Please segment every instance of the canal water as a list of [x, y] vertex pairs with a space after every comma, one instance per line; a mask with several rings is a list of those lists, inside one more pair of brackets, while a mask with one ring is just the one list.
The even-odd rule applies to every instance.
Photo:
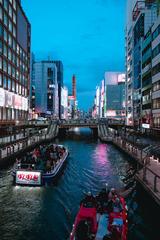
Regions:
[[[104, 186], [106, 182], [112, 187], [119, 188], [123, 188], [122, 176], [126, 174], [126, 170], [130, 168], [131, 164], [130, 159], [112, 145], [100, 143], [98, 140], [93, 138], [90, 131], [81, 129], [81, 132], [77, 131], [68, 135], [64, 140], [57, 139], [56, 142], [64, 145], [69, 149], [70, 155], [62, 174], [59, 178], [57, 182], [52, 185], [41, 187], [21, 187], [13, 186], [12, 182], [11, 171], [11, 167], [4, 170], [0, 170], [0, 240], [63, 240], [68, 239], [78, 208], [81, 199], [86, 191], [91, 191], [95, 194]], [[143, 193], [141, 189], [132, 193], [127, 200], [129, 211], [129, 240], [160, 240], [160, 220], [155, 218], [159, 215], [158, 210]]]

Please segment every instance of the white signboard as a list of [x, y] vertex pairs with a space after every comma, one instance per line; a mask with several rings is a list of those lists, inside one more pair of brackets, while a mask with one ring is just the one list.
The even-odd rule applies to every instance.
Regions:
[[143, 123], [142, 126], [144, 128], [145, 128], [149, 129], [150, 128], [150, 124]]
[[16, 184], [26, 185], [39, 186], [42, 184], [41, 172], [39, 171], [25, 171], [17, 170], [16, 173]]
[[5, 93], [4, 89], [0, 88], [0, 106], [3, 107], [5, 106]]

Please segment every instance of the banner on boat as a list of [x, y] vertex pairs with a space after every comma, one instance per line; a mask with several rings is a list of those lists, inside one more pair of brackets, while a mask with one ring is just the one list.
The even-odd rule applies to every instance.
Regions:
[[16, 184], [27, 185], [31, 185], [40, 186], [42, 184], [41, 179], [42, 181], [41, 172], [39, 171], [25, 171], [17, 170], [16, 173]]

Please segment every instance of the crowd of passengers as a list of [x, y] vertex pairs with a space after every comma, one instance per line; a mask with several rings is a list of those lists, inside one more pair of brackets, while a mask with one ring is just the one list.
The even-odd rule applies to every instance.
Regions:
[[104, 211], [111, 212], [121, 212], [123, 211], [123, 207], [121, 203], [120, 198], [117, 192], [114, 188], [109, 189], [107, 184], [106, 183], [106, 188], [102, 189], [100, 193], [96, 196], [93, 196], [91, 192], [88, 192], [85, 197], [81, 202], [81, 205], [82, 203], [84, 207], [95, 207], [99, 210], [98, 211], [103, 213]]
[[45, 168], [45, 170], [48, 174], [54, 168], [56, 164], [63, 155], [65, 151], [65, 149], [63, 146], [55, 145], [51, 144], [53, 145], [41, 145], [33, 150], [32, 152], [26, 154], [23, 158], [15, 160], [18, 165], [18, 168], [22, 168], [22, 166], [26, 165], [26, 166], [28, 165], [29, 170], [34, 170], [38, 164], [42, 163], [42, 161]]

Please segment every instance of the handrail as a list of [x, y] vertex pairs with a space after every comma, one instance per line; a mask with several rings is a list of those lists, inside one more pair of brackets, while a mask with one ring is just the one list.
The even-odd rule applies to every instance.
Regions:
[[146, 166], [143, 168], [143, 179], [146, 183], [147, 181], [147, 171], [151, 172], [154, 176], [153, 189], [154, 192], [158, 192], [157, 185], [157, 178], [160, 179], [160, 175], [159, 175], [154, 172], [152, 171], [154, 170], [152, 170]]

